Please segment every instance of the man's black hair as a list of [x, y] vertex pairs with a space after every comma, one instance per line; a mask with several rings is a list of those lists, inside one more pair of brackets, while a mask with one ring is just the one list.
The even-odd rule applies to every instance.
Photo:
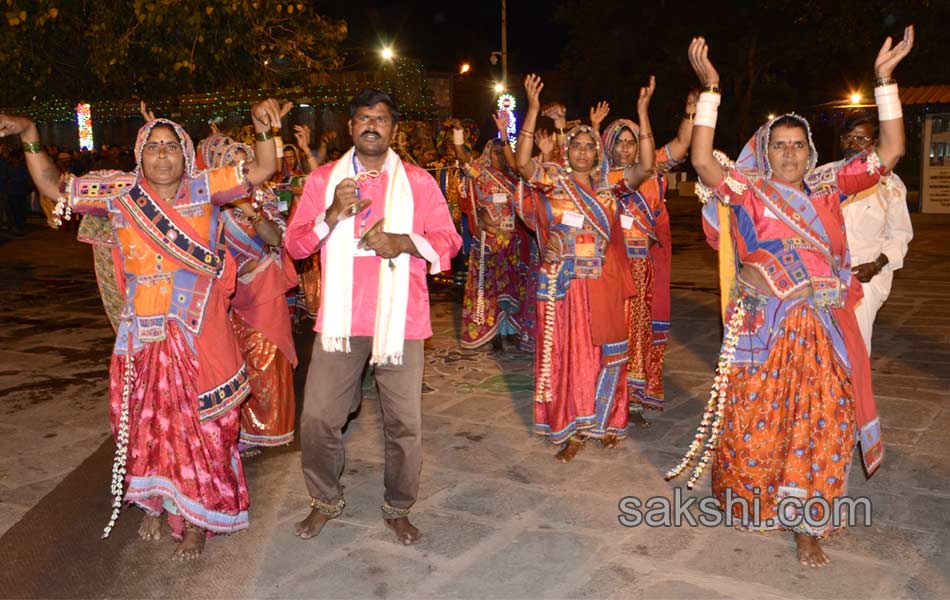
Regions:
[[387, 105], [390, 111], [393, 123], [397, 123], [400, 115], [396, 101], [390, 95], [378, 90], [370, 88], [366, 88], [359, 92], [350, 100], [349, 106], [350, 118], [354, 117], [358, 108], [363, 107], [373, 107], [380, 103]]
[[845, 120], [842, 131], [844, 134], [848, 134], [855, 128], [861, 125], [867, 124], [871, 126], [873, 131], [873, 138], [877, 139], [879, 135], [879, 125], [877, 117], [870, 112], [862, 111], [850, 116]]

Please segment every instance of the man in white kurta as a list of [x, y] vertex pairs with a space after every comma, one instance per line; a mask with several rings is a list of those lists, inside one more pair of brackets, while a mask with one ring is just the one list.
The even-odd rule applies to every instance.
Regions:
[[[906, 201], [906, 188], [898, 176], [893, 173], [874, 186], [845, 200], [842, 205], [853, 272], [862, 285], [864, 296], [855, 309], [857, 320], [869, 354], [870, 354], [873, 325], [876, 315], [890, 293], [894, 271], [901, 268], [913, 233]], [[872, 116], [859, 115], [847, 120], [844, 133], [841, 137], [841, 146], [846, 159], [877, 144], [877, 122]]]

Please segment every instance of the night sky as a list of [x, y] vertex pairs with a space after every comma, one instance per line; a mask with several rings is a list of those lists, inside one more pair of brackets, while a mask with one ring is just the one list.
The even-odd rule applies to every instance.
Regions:
[[[391, 41], [396, 51], [402, 55], [421, 59], [427, 69], [434, 71], [456, 71], [461, 62], [470, 62], [474, 75], [485, 74], [490, 67], [489, 54], [501, 48], [501, 0], [482, 2], [436, 2], [417, 0], [381, 0], [370, 5], [361, 2], [334, 0], [317, 4], [316, 8], [329, 16], [346, 19], [349, 27], [349, 38], [345, 45], [350, 56], [349, 63], [359, 63], [361, 52], [368, 52], [375, 59], [375, 53], [386, 41]], [[553, 12], [555, 3], [519, 0], [508, 0], [508, 24], [509, 70], [513, 72], [545, 71], [557, 68], [567, 37], [567, 27], [557, 21]]]

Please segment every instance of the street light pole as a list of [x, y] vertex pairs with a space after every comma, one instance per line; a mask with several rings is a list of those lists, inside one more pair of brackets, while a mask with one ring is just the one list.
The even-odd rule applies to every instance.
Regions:
[[507, 62], [508, 58], [507, 51], [506, 10], [507, 0], [501, 0], [501, 6], [502, 10], [501, 19], [501, 41], [502, 75], [502, 83], [507, 87], [507, 76], [508, 72], [507, 67]]

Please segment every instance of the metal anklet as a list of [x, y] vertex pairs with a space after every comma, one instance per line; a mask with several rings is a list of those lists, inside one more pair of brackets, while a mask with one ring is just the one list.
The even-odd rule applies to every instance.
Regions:
[[314, 497], [311, 497], [310, 508], [315, 509], [322, 514], [327, 516], [330, 518], [335, 518], [341, 515], [345, 506], [345, 500], [342, 498], [333, 503], [324, 502]]
[[410, 508], [403, 509], [397, 508], [392, 506], [385, 502], [380, 508], [383, 513], [389, 517], [394, 519], [399, 518], [407, 517], [410, 513]]

